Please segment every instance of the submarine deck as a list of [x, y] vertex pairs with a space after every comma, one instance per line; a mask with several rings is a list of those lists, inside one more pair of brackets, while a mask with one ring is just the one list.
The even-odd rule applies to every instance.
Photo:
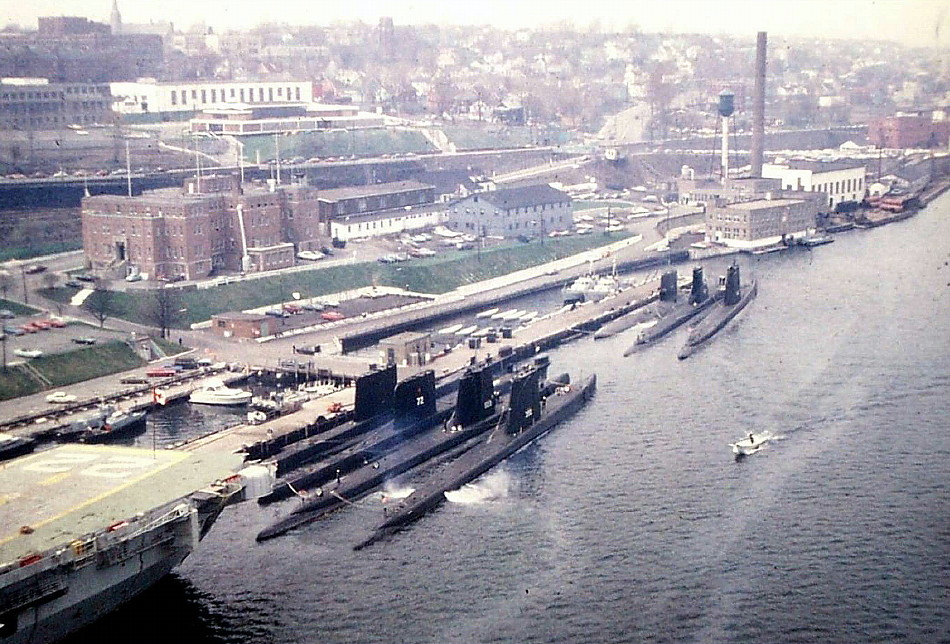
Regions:
[[200, 453], [164, 450], [157, 451], [116, 446], [75, 444], [62, 446], [10, 461], [0, 467], [0, 565], [71, 541], [121, 521], [169, 504], [219, 480], [233, 475], [240, 467], [243, 459], [241, 454], [204, 450]]

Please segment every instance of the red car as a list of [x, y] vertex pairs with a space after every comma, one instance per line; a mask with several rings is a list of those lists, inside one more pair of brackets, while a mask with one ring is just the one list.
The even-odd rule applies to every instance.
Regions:
[[40, 330], [47, 330], [52, 327], [51, 323], [47, 320], [36, 320], [30, 323], [35, 327]]
[[327, 311], [321, 314], [321, 319], [328, 321], [337, 321], [345, 318], [345, 315], [337, 311]]
[[68, 325], [64, 321], [59, 319], [52, 318], [47, 321], [51, 327], [56, 328], [64, 328]]
[[36, 333], [39, 329], [31, 323], [25, 323], [27, 324], [20, 325], [19, 328], [22, 331], [26, 333]]

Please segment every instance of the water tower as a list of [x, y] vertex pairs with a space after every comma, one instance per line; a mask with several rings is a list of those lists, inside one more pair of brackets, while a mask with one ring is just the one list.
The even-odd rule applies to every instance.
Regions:
[[718, 97], [718, 112], [722, 119], [722, 150], [721, 154], [722, 176], [723, 185], [728, 186], [729, 173], [728, 152], [729, 119], [734, 112], [734, 93], [728, 90], [723, 90]]

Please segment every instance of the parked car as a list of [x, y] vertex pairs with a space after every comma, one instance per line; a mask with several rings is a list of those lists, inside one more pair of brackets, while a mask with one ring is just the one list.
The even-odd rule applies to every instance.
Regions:
[[77, 400], [77, 396], [63, 391], [57, 391], [46, 396], [46, 402], [54, 404], [66, 404], [74, 402]]
[[24, 331], [17, 327], [10, 325], [3, 325], [3, 333], [16, 336], [20, 336], [24, 335]]
[[120, 379], [120, 384], [146, 384], [149, 382], [146, 378], [138, 376], [128, 376]]
[[15, 314], [11, 311], [7, 309], [4, 309], [0, 310], [0, 319], [11, 319], [15, 317]]
[[316, 261], [321, 260], [325, 258], [325, 254], [315, 251], [305, 250], [297, 253], [297, 257], [300, 259], [310, 261]]
[[14, 354], [21, 357], [30, 358], [35, 358], [39, 357], [43, 355], [43, 351], [36, 349], [31, 349], [19, 348], [14, 350]]
[[65, 286], [67, 287], [74, 288], [82, 288], [82, 284], [79, 281], [75, 280], [69, 280], [65, 282]]
[[73, 338], [72, 342], [83, 345], [93, 345], [97, 343], [97, 339], [92, 337], [81, 337], [77, 338]]
[[33, 320], [30, 324], [39, 330], [47, 330], [51, 328], [52, 324], [47, 320]]
[[39, 329], [31, 323], [27, 323], [19, 326], [20, 330], [25, 333], [36, 333]]
[[289, 317], [290, 314], [283, 310], [278, 308], [269, 309], [264, 313], [269, 316], [282, 318]]
[[346, 316], [338, 311], [326, 311], [321, 314], [321, 318], [327, 321], [337, 321], [345, 318]]
[[41, 273], [47, 270], [47, 266], [39, 264], [35, 264], [29, 266], [24, 269], [24, 272], [28, 274], [36, 274]]
[[80, 274], [75, 276], [75, 279], [84, 282], [96, 282], [96, 277], [92, 275], [88, 274]]
[[60, 319], [56, 318], [51, 318], [47, 321], [51, 327], [56, 328], [64, 328], [67, 326], [66, 322]]
[[298, 314], [302, 312], [302, 307], [292, 304], [288, 304], [283, 307], [284, 311], [293, 315]]

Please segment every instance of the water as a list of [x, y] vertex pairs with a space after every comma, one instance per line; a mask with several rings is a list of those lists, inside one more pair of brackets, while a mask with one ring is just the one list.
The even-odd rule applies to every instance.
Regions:
[[[400, 535], [355, 554], [351, 549], [382, 519], [379, 496], [282, 538], [256, 545], [253, 535], [289, 507], [242, 505], [227, 510], [201, 546], [174, 575], [75, 641], [290, 642], [462, 642], [950, 642], [950, 440], [947, 419], [950, 414], [950, 195], [913, 219], [876, 230], [849, 233], [821, 249], [743, 259], [743, 272], [760, 278], [759, 296], [722, 335], [687, 361], [675, 360], [686, 330], [630, 358], [619, 357], [633, 338], [626, 334], [604, 341], [584, 340], [552, 351], [552, 373], [597, 371], [599, 387], [595, 403], [462, 493], [463, 502], [447, 503]], [[768, 432], [776, 438], [742, 462], [733, 460], [729, 444], [751, 432]]]

